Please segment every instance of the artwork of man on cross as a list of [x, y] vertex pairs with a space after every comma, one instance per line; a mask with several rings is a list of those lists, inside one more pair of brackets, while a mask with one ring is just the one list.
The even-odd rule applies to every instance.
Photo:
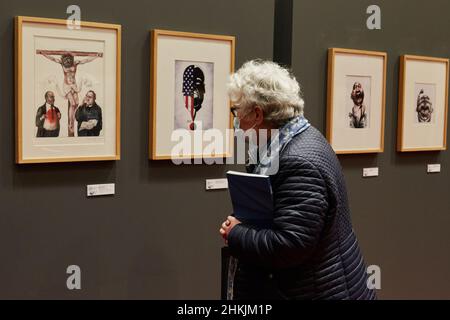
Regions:
[[[76, 74], [78, 65], [85, 64], [90, 62], [100, 57], [103, 57], [103, 53], [95, 52], [67, 51], [58, 50], [54, 51], [48, 50], [36, 50], [36, 54], [42, 55], [46, 58], [61, 65], [64, 73], [64, 81], [62, 89], [62, 96], [68, 100], [68, 136], [73, 138], [75, 130], [75, 112], [79, 105], [79, 94], [81, 90], [81, 86], [78, 86], [76, 78]], [[87, 57], [87, 58], [80, 60], [75, 59], [75, 57]]]

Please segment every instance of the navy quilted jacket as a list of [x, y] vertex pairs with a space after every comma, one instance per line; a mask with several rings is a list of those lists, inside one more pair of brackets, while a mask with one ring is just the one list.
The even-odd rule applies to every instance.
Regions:
[[375, 292], [367, 288], [367, 278], [366, 267], [355, 235], [352, 229], [346, 187], [340, 164], [333, 150], [321, 133], [312, 126], [292, 139], [281, 153], [279, 161], [279, 172], [271, 177], [274, 196], [274, 220], [272, 228], [263, 228], [242, 224], [236, 225], [227, 237], [231, 254], [239, 260], [238, 266], [234, 280], [234, 299], [375, 299]]

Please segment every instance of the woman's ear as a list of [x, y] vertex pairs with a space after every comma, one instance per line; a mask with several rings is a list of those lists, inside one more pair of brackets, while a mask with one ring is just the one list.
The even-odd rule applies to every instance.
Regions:
[[258, 127], [262, 126], [261, 125], [264, 121], [264, 113], [261, 107], [260, 106], [256, 106], [254, 107], [255, 115], [255, 122]]

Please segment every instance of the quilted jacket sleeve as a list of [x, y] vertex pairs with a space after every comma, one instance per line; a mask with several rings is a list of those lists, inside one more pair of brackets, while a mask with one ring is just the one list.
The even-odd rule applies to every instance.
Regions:
[[259, 229], [242, 223], [235, 226], [228, 235], [228, 243], [232, 255], [243, 261], [266, 267], [282, 268], [300, 265], [309, 257], [314, 250], [320, 238], [324, 226], [326, 213], [328, 209], [327, 192], [326, 184], [317, 168], [309, 161], [299, 156], [283, 156], [280, 161], [279, 171], [274, 181], [274, 223], [270, 229]]

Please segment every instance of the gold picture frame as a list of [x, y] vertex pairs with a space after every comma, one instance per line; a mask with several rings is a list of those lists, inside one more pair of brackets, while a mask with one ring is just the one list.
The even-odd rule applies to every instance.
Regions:
[[[67, 21], [62, 19], [55, 19], [20, 16], [16, 16], [15, 21], [15, 107], [16, 123], [15, 130], [16, 160], [17, 164], [92, 161], [120, 160], [120, 115], [121, 81], [121, 25], [81, 21], [80, 29], [74, 30], [67, 29]], [[92, 42], [96, 42], [92, 35], [97, 31], [99, 35], [107, 32], [107, 40], [102, 40], [98, 43], [104, 43], [109, 50], [104, 53], [98, 53], [98, 57], [104, 57], [105, 63], [104, 68], [114, 70], [115, 81], [111, 80], [108, 87], [106, 85], [106, 79], [104, 86], [111, 90], [104, 89], [104, 95], [110, 97], [112, 108], [103, 107], [103, 117], [115, 126], [103, 126], [94, 136], [87, 138], [82, 142], [71, 145], [72, 141], [78, 141], [84, 138], [78, 135], [84, 128], [77, 127], [75, 132], [75, 122], [66, 124], [71, 131], [68, 136], [74, 139], [67, 144], [61, 141], [67, 138], [58, 136], [59, 140], [52, 140], [50, 144], [44, 139], [46, 143], [44, 147], [40, 149], [39, 144], [34, 144], [33, 139], [38, 140], [35, 132], [36, 128], [31, 129], [30, 114], [32, 109], [24, 109], [25, 99], [27, 108], [35, 108], [37, 103], [30, 105], [29, 101], [36, 101], [36, 84], [29, 76], [29, 70], [25, 73], [24, 61], [32, 61], [27, 66], [38, 60], [32, 55], [55, 55], [64, 52], [76, 52], [70, 53], [73, 57], [80, 53], [71, 47], [68, 51], [56, 51], [36, 50], [36, 43], [31, 47], [35, 52], [29, 50], [25, 53], [24, 46], [30, 50], [30, 39], [47, 38], [43, 33], [49, 30], [56, 30], [49, 38], [64, 41], [88, 41], [81, 36], [82, 32], [91, 32], [87, 38]], [[87, 141], [104, 138], [104, 150], [100, 147], [101, 143], [97, 145]], [[71, 70], [73, 83], [77, 86], [78, 76], [76, 66], [75, 71]], [[67, 77], [66, 70], [64, 70], [64, 81], [61, 87], [57, 82], [58, 88], [63, 87], [64, 93]], [[52, 60], [62, 64], [62, 55]], [[96, 104], [97, 94], [94, 90], [90, 90], [94, 99]], [[77, 106], [73, 102], [74, 111], [81, 107], [81, 103]], [[33, 34], [33, 28], [43, 30]], [[45, 154], [47, 149], [52, 149], [52, 154]], [[96, 148], [99, 154], [89, 153]], [[67, 115], [70, 111], [70, 102], [68, 102]], [[77, 67], [80, 61], [74, 59]], [[32, 90], [24, 91], [24, 86]], [[111, 95], [106, 95], [111, 91], [115, 93]], [[61, 111], [57, 117], [61, 120]], [[93, 55], [85, 52], [84, 56]], [[60, 125], [58, 119], [58, 135]], [[90, 87], [85, 84], [85, 90]], [[64, 117], [71, 118], [70, 114]], [[99, 121], [95, 120], [95, 126]], [[105, 133], [100, 134], [102, 129]], [[93, 57], [90, 61], [96, 60]], [[85, 101], [81, 99], [77, 102]]]
[[448, 104], [449, 66], [449, 59], [414, 55], [402, 55], [400, 58], [398, 114], [397, 147], [397, 152], [441, 151], [447, 149], [447, 126]]
[[[386, 81], [387, 53], [383, 52], [340, 48], [329, 48], [328, 53], [327, 98], [326, 137], [336, 154], [347, 154], [380, 153], [384, 151], [385, 111]], [[359, 82], [359, 88], [363, 87], [358, 79], [364, 82], [370, 89], [370, 96], [368, 104], [359, 112], [366, 116], [358, 118], [352, 114], [353, 110], [359, 111], [355, 103], [351, 101], [355, 84]], [[361, 97], [364, 99], [364, 90]], [[364, 117], [366, 122], [361, 122]], [[349, 87], [353, 82], [353, 88]]]
[[[227, 77], [234, 72], [235, 62], [235, 36], [196, 33], [155, 29], [150, 31], [151, 35], [150, 78], [149, 146], [149, 160], [190, 159], [206, 158], [210, 159], [231, 157], [233, 150], [233, 135], [225, 141], [228, 147], [222, 152], [207, 154], [192, 153], [175, 155], [168, 151], [170, 141], [162, 142], [157, 139], [161, 136], [168, 135], [176, 129], [172, 119], [173, 115], [161, 115], [176, 106], [174, 91], [166, 91], [163, 99], [158, 97], [162, 95], [159, 89], [163, 87], [174, 89], [176, 74], [171, 78], [172, 74], [176, 68], [177, 61], [199, 61], [199, 63], [214, 63], [214, 72], [219, 68], [223, 71], [221, 78], [214, 73], [214, 81], [220, 78], [221, 82], [214, 84], [214, 99], [216, 99], [218, 89], [223, 99], [219, 101], [214, 100], [214, 110], [215, 114], [220, 112], [227, 119], [221, 121], [221, 130], [231, 129], [233, 121], [230, 110], [231, 104], [224, 95], [225, 85], [225, 72]], [[214, 59], [212, 54], [201, 54], [198, 59], [196, 54], [191, 52], [190, 46], [203, 46], [198, 48], [207, 48], [210, 43], [212, 47], [211, 52], [219, 50], [226, 57], [222, 60]], [[180, 44], [179, 54], [169, 57], [161, 51], [164, 50], [170, 51], [161, 47], [161, 39], [171, 39], [174, 46]], [[164, 69], [170, 75], [164, 81], [165, 85], [161, 85], [162, 76], [159, 72], [159, 68], [163, 68], [162, 63], [164, 63]], [[167, 107], [163, 109], [157, 102], [163, 100]], [[214, 113], [213, 127], [217, 127], [215, 123], [217, 119]], [[174, 129], [169, 128], [174, 125]], [[220, 45], [224, 46], [218, 49]], [[194, 123], [194, 117], [191, 122]]]

